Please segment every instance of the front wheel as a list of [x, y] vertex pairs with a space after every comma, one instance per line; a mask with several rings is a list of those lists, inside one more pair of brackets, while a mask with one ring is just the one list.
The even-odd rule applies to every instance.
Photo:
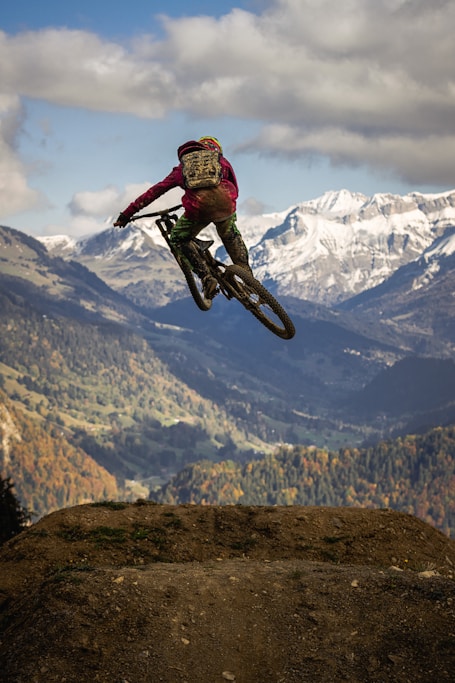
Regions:
[[212, 300], [204, 297], [201, 279], [193, 272], [188, 261], [183, 257], [179, 255], [175, 255], [177, 261], [184, 275], [191, 294], [198, 308], [203, 311], [208, 311], [212, 305]]
[[269, 291], [245, 269], [236, 265], [231, 265], [226, 267], [223, 279], [226, 286], [230, 293], [234, 297], [266, 327], [276, 335], [284, 339], [291, 339], [295, 334], [294, 324], [286, 312]]

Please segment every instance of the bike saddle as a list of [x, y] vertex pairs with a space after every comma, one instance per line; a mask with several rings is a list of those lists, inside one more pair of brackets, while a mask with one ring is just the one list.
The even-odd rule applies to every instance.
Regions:
[[214, 244], [214, 240], [204, 240], [197, 238], [193, 238], [193, 240], [198, 246], [201, 250], [202, 251], [204, 251], [208, 249]]

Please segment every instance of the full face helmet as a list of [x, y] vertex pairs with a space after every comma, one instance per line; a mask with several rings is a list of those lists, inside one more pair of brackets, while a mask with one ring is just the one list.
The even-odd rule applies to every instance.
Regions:
[[209, 149], [212, 149], [217, 151], [221, 153], [222, 154], [223, 152], [222, 147], [220, 143], [217, 138], [210, 136], [204, 136], [198, 139], [198, 141], [203, 144], [203, 145]]

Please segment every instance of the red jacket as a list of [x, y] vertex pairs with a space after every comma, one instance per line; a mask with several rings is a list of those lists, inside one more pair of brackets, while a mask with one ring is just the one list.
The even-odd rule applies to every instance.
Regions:
[[183, 173], [181, 164], [173, 168], [168, 176], [151, 187], [130, 204], [122, 213], [128, 219], [172, 188], [180, 187], [186, 191], [182, 198], [182, 203], [185, 210], [185, 216], [190, 220], [197, 222], [208, 222], [220, 220], [233, 214], [236, 210], [236, 202], [238, 195], [238, 184], [232, 165], [221, 155], [220, 160], [222, 168], [222, 181], [217, 187], [196, 189], [192, 190], [185, 188]]

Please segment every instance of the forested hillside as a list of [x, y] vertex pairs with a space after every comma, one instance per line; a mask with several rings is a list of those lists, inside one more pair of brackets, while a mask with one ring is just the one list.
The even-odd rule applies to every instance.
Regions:
[[73, 446], [65, 439], [61, 430], [45, 421], [40, 425], [15, 408], [0, 390], [0, 475], [10, 477], [14, 484], [15, 492], [26, 508], [34, 515], [40, 516], [54, 510], [81, 503], [116, 498], [119, 492], [115, 477], [100, 466], [81, 449]]
[[[31, 430], [33, 422], [51, 439], [58, 435], [66, 453], [70, 445], [89, 456], [119, 480], [154, 477], [163, 470], [174, 472], [187, 463], [203, 457], [218, 459], [265, 446], [254, 434], [247, 434], [239, 419], [237, 423], [213, 402], [204, 398], [175, 377], [155, 353], [143, 332], [99, 319], [97, 324], [72, 317], [53, 316], [41, 313], [23, 296], [0, 289], [0, 386], [21, 414], [27, 414]], [[31, 467], [24, 484], [11, 468], [3, 468], [3, 474], [14, 479], [22, 504], [42, 513], [48, 512], [60, 504], [50, 475], [46, 487], [41, 487], [39, 474]], [[17, 459], [22, 457], [18, 443], [13, 441], [11, 455]], [[32, 488], [37, 490], [38, 501], [29, 496]], [[57, 476], [55, 489], [61, 491]]]
[[450, 535], [455, 536], [455, 426], [430, 430], [426, 435], [415, 435], [384, 442], [368, 448], [341, 449], [337, 451], [328, 451], [312, 447], [295, 446], [291, 447], [283, 446], [274, 453], [242, 465], [229, 461], [218, 463], [200, 462], [186, 468], [181, 472], [154, 497], [159, 502], [173, 503], [270, 505], [360, 506], [370, 508], [388, 508], [413, 514]]

